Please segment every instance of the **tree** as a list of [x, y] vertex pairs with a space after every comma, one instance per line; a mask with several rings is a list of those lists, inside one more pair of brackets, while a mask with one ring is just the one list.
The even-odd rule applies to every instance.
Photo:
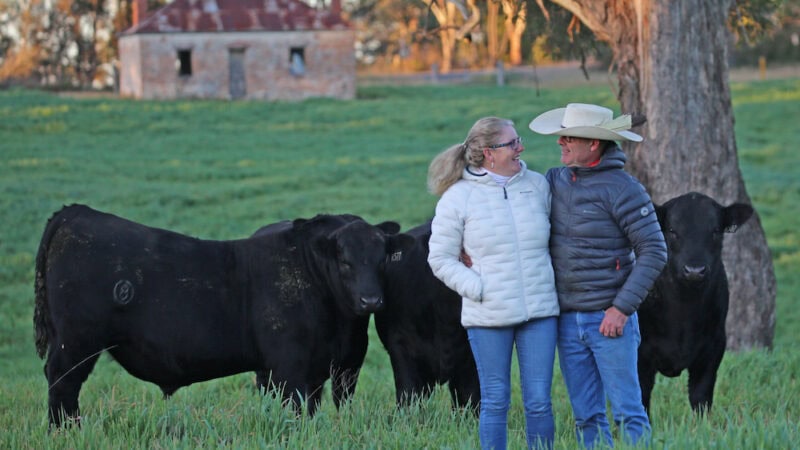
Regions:
[[0, 79], [11, 78], [27, 79], [43, 85], [90, 87], [95, 79], [99, 65], [111, 62], [116, 56], [110, 41], [115, 31], [108, 5], [115, 10], [119, 8], [118, 0], [18, 0], [12, 1], [0, 0], [0, 30], [13, 26], [16, 39], [12, 41], [4, 38], [0, 40], [3, 52], [0, 56], [8, 55], [0, 69]]
[[106, 9], [105, 0], [72, 0], [70, 12], [74, 18], [72, 34], [75, 38], [77, 54], [75, 63], [77, 67], [77, 77], [81, 86], [88, 87], [92, 85], [101, 62], [98, 58], [98, 53], [105, 50], [109, 38], [100, 39], [99, 34], [100, 30], [108, 30], [112, 25], [112, 18]]
[[[551, 0], [574, 14], [612, 49], [618, 77], [618, 98], [623, 112], [646, 115], [647, 121], [638, 131], [646, 138], [642, 144], [625, 146], [631, 170], [645, 185], [656, 203], [662, 203], [672, 197], [690, 190], [703, 192], [725, 205], [734, 201], [750, 203], [739, 166], [734, 131], [734, 120], [728, 78], [728, 49], [729, 35], [726, 24], [731, 5], [731, 0], [641, 0], [622, 2], [611, 0]], [[727, 321], [728, 348], [771, 347], [774, 335], [776, 283], [771, 256], [760, 220], [757, 214], [734, 234], [726, 236], [724, 258], [730, 281], [731, 303]]]
[[499, 59], [500, 61], [500, 50], [498, 32], [499, 0], [487, 0], [486, 26], [485, 24], [487, 39], [488, 66], [494, 66]]
[[0, 81], [28, 79], [38, 67], [40, 50], [36, 44], [32, 42], [33, 35], [32, 2], [28, 0], [13, 1], [9, 0], [0, 0]]
[[438, 33], [440, 40], [442, 56], [440, 69], [443, 74], [451, 71], [456, 46], [459, 40], [465, 38], [471, 30], [480, 23], [481, 13], [474, 0], [423, 0], [427, 5], [439, 24]]
[[503, 10], [505, 17], [505, 36], [508, 47], [509, 63], [514, 66], [519, 66], [522, 62], [522, 44], [521, 46], [522, 37], [527, 25], [527, 5], [524, 1], [520, 2], [513, 0], [501, 0]]

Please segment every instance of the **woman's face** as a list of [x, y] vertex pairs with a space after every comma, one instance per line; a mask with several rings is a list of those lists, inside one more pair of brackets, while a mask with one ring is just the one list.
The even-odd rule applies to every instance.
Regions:
[[524, 149], [522, 141], [513, 126], [506, 126], [502, 130], [498, 137], [498, 142], [494, 143], [491, 147], [484, 150], [485, 159], [483, 164], [484, 168], [497, 174], [504, 176], [511, 176], [517, 173], [521, 170], [520, 155]]

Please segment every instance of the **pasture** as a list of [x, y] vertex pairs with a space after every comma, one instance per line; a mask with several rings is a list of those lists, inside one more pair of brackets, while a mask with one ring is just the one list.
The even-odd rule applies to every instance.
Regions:
[[[461, 141], [476, 118], [496, 114], [513, 119], [525, 141], [524, 159], [533, 170], [543, 171], [560, 162], [554, 139], [532, 134], [526, 125], [538, 112], [573, 101], [600, 103], [619, 110], [612, 94], [605, 86], [590, 85], [537, 91], [529, 87], [487, 84], [453, 86], [361, 87], [356, 101], [311, 100], [300, 103], [185, 101], [157, 102], [99, 98], [69, 98], [29, 91], [0, 91], [0, 417], [0, 448], [432, 448], [477, 448], [477, 419], [452, 409], [446, 391], [440, 388], [430, 400], [401, 411], [395, 408], [392, 374], [387, 356], [371, 327], [370, 346], [354, 399], [337, 413], [326, 387], [320, 411], [313, 419], [296, 418], [291, 410], [255, 391], [253, 374], [243, 374], [182, 388], [166, 402], [157, 386], [133, 378], [107, 356], [102, 357], [81, 392], [82, 429], [47, 433], [47, 384], [33, 343], [34, 260], [44, 224], [64, 204], [81, 203], [148, 225], [207, 239], [244, 238], [266, 223], [324, 213], [353, 213], [374, 223], [395, 219], [405, 230], [427, 220], [437, 199], [425, 191], [427, 164], [443, 147]], [[774, 349], [726, 354], [719, 372], [713, 413], [706, 418], [693, 417], [687, 399], [685, 374], [673, 380], [658, 376], [653, 395], [654, 448], [785, 449], [798, 445], [800, 408], [800, 266], [800, 156], [796, 147], [800, 136], [800, 78], [732, 83], [740, 164], [751, 197], [765, 229], [779, 280]], [[571, 411], [559, 373], [552, 387], [557, 430], [556, 448], [574, 449]], [[511, 400], [509, 447], [524, 448], [524, 424], [518, 389]]]

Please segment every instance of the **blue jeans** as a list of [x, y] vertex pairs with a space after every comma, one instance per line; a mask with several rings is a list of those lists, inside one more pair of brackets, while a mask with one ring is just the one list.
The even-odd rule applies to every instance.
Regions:
[[604, 316], [604, 311], [591, 312], [574, 312], [562, 313], [559, 318], [558, 347], [560, 365], [575, 417], [577, 439], [588, 449], [602, 441], [609, 446], [613, 445], [609, 424], [606, 414], [606, 396], [610, 402], [614, 420], [620, 430], [622, 438], [631, 444], [650, 443], [651, 427], [642, 402], [637, 370], [638, 347], [641, 340], [637, 314], [631, 315], [625, 325], [622, 336], [614, 338], [605, 337], [598, 331]]
[[494, 328], [474, 327], [466, 329], [478, 371], [481, 395], [479, 425], [479, 436], [482, 449], [505, 449], [507, 441], [507, 416], [511, 399], [511, 371], [512, 349], [516, 345], [520, 374], [521, 389], [526, 420], [527, 442], [529, 448], [553, 448], [555, 428], [551, 400], [551, 391], [557, 331], [557, 317], [549, 317], [529, 321], [515, 326]]

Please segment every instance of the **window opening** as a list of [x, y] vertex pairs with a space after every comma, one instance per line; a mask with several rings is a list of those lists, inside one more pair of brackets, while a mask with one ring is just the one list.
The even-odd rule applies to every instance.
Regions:
[[304, 48], [300, 47], [294, 47], [290, 49], [290, 74], [297, 76], [301, 76], [305, 74], [305, 65]]
[[178, 76], [192, 76], [191, 50], [184, 50], [178, 50], [177, 55]]

